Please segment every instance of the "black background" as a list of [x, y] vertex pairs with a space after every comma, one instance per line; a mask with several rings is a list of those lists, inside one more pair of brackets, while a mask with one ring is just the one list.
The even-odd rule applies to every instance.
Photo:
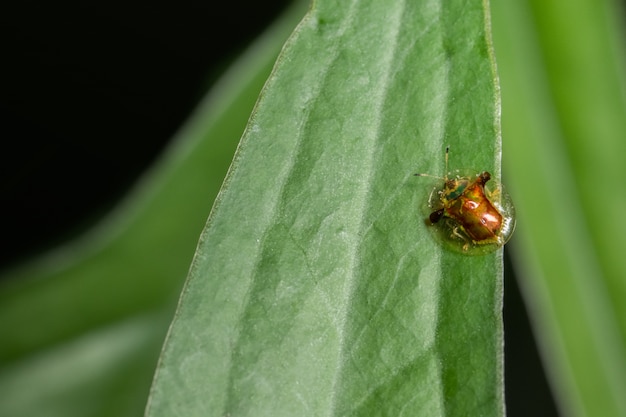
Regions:
[[258, 35], [287, 4], [287, 0], [268, 2], [245, 0], [218, 2], [189, 0], [177, 1], [55, 1], [38, 0], [5, 3], [0, 14], [2, 52], [0, 108], [2, 135], [0, 158], [0, 195], [2, 243], [0, 254], [0, 267], [16, 262], [68, 238], [93, 222], [108, 209], [152, 162], [214, 80], [243, 47]]
[[[105, 2], [57, 1], [36, 0], [6, 3], [0, 15], [2, 54], [0, 108], [2, 135], [0, 158], [0, 195], [2, 243], [0, 253], [0, 270], [68, 239], [94, 222], [111, 207], [154, 160], [211, 84], [232, 59], [274, 19], [287, 4], [287, 0], [267, 2], [241, 0], [212, 4], [207, 1], [186, 0], [174, 2], [109, 0]], [[507, 416], [556, 416], [555, 407], [546, 383], [520, 295], [507, 259], [505, 298], [505, 336]]]

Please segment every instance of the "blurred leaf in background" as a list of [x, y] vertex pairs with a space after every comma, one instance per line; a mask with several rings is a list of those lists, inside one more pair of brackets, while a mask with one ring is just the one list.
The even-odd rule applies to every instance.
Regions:
[[501, 80], [503, 105], [504, 166], [507, 183], [515, 197], [518, 214], [518, 231], [510, 247], [519, 279], [560, 410], [564, 416], [626, 416], [626, 309], [626, 264], [623, 253], [626, 242], [626, 224], [620, 220], [626, 200], [624, 185], [626, 178], [626, 117], [623, 8], [611, 0], [540, 1], [530, 0], [507, 0], [492, 2], [494, 39]]
[[214, 88], [174, 139], [170, 148], [156, 165], [139, 182], [127, 198], [93, 230], [83, 237], [6, 273], [0, 284], [0, 326], [2, 330], [0, 349], [0, 416], [129, 416], [142, 414], [159, 351], [203, 224], [220, 186], [253, 105], [283, 43], [304, 13], [306, 6], [299, 4], [292, 8], [240, 58]]

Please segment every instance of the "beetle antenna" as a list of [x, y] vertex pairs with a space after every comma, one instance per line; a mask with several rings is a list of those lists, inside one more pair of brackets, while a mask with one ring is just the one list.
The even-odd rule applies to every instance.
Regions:
[[449, 146], [446, 147], [445, 156], [445, 168], [444, 175], [443, 177], [439, 176], [431, 175], [432, 174], [418, 173], [414, 174], [414, 176], [427, 177], [435, 178], [437, 179], [441, 179], [445, 181], [448, 181], [448, 162]]
[[448, 169], [448, 166], [449, 146], [446, 147], [445, 156], [445, 165], [444, 178], [447, 182]]

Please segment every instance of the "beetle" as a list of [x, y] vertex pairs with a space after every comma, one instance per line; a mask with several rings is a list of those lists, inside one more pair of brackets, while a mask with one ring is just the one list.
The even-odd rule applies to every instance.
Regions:
[[[491, 174], [487, 171], [482, 171], [477, 174], [465, 176], [459, 174], [453, 175], [448, 172], [449, 146], [445, 153], [445, 162], [446, 172], [443, 178], [427, 174], [413, 174], [416, 176], [438, 178], [444, 183], [433, 191], [429, 200], [429, 207], [433, 210], [428, 217], [428, 223], [432, 226], [439, 226], [438, 232], [444, 240], [451, 244], [449, 246], [465, 254], [482, 254], [491, 252], [504, 245], [511, 237], [515, 227], [515, 219], [514, 208], [510, 198], [501, 185], [492, 179]], [[493, 186], [488, 188], [489, 181]]]

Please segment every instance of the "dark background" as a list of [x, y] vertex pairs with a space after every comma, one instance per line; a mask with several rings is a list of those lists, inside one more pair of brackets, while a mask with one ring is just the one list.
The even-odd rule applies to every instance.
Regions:
[[[36, 0], [6, 3], [0, 16], [2, 63], [0, 67], [0, 121], [2, 128], [0, 159], [0, 212], [2, 239], [0, 254], [0, 270], [70, 238], [91, 225], [115, 203], [154, 160], [209, 87], [237, 54], [267, 26], [289, 2], [285, 0], [266, 2], [247, 0], [220, 2], [215, 5], [208, 1], [185, 0], [174, 2], [113, 0], [96, 2]], [[507, 259], [505, 298], [505, 336], [507, 413], [509, 417], [526, 416], [557, 416], [541, 366], [517, 285]]]
[[65, 0], [59, 1], [36, 0], [7, 2], [0, 13], [0, 43], [2, 47], [2, 63], [0, 67], [0, 121], [2, 128], [0, 159], [0, 195], [2, 243], [0, 254], [0, 269], [65, 240], [95, 221], [120, 198], [138, 176], [148, 167], [228, 63], [286, 7], [288, 0], [265, 1], [241, 0], [214, 3], [204, 0], [161, 1], [121, 0], [95, 1]]

